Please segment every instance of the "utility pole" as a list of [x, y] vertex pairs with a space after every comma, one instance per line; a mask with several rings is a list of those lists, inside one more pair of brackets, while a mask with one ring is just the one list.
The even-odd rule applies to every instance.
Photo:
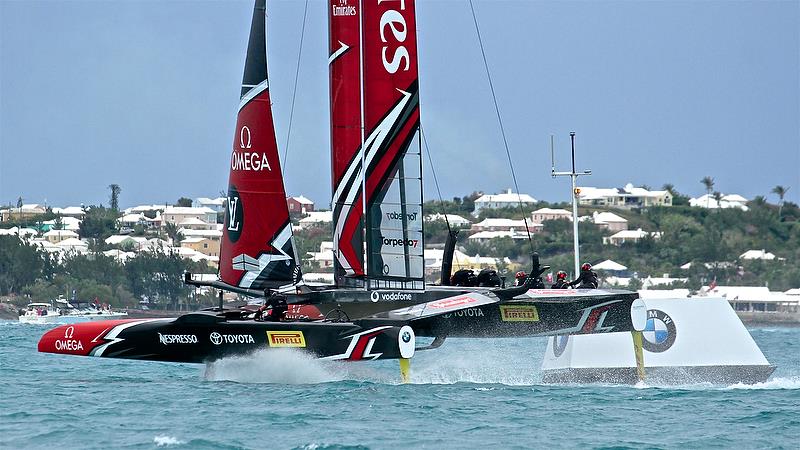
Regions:
[[580, 191], [577, 185], [577, 177], [584, 175], [591, 175], [591, 170], [585, 170], [579, 173], [575, 170], [575, 132], [570, 132], [572, 155], [572, 168], [571, 172], [556, 172], [554, 158], [554, 139], [553, 135], [550, 136], [551, 140], [551, 159], [552, 169], [551, 173], [553, 178], [560, 176], [570, 176], [572, 185], [573, 226], [574, 260], [574, 277], [578, 277], [580, 263], [578, 225], [578, 199]]

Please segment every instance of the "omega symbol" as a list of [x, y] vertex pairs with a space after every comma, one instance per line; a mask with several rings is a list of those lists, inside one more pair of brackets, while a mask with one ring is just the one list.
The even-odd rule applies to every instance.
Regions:
[[240, 148], [245, 149], [251, 149], [251, 133], [249, 127], [245, 125], [241, 128], [240, 133]]

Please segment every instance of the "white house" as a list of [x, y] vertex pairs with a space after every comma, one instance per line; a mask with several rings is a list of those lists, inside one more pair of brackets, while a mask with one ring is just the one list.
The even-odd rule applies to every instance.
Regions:
[[227, 201], [227, 197], [209, 198], [203, 197], [199, 197], [194, 201], [193, 205], [199, 207], [205, 207], [210, 209], [218, 213], [220, 212], [224, 212], [226, 205]]
[[524, 231], [520, 232], [516, 231], [483, 231], [470, 235], [467, 239], [474, 241], [483, 243], [492, 239], [499, 238], [509, 237], [513, 239], [521, 239], [519, 240], [527, 239], [528, 235]]
[[456, 227], [469, 227], [471, 224], [471, 222], [459, 215], [451, 214], [445, 214], [437, 213], [425, 216], [425, 221], [431, 222], [438, 221], [447, 221], [451, 226]]
[[[522, 219], [492, 218], [487, 218], [482, 221], [474, 224], [471, 226], [470, 231], [474, 232], [493, 231], [500, 231], [511, 232], [509, 231], [525, 232], [526, 228], [526, 221]], [[528, 221], [527, 224], [527, 229], [531, 231], [531, 233], [541, 230], [543, 225], [539, 223], [535, 223]]]
[[185, 220], [189, 218], [195, 218], [209, 224], [217, 224], [217, 212], [207, 207], [186, 207], [168, 206], [165, 209], [161, 217], [165, 223], [171, 223], [175, 225], [179, 225]]
[[531, 218], [534, 223], [543, 223], [544, 221], [551, 220], [566, 219], [572, 221], [572, 213], [564, 209], [541, 208], [536, 210], [531, 213]]
[[614, 232], [622, 231], [628, 229], [628, 221], [624, 218], [610, 212], [593, 212], [592, 219], [593, 223], [599, 227]]
[[320, 245], [320, 252], [308, 252], [308, 259], [313, 262], [317, 264], [320, 268], [332, 268], [333, 266], [334, 255], [333, 252], [333, 242], [329, 241], [322, 241]]
[[85, 214], [84, 208], [80, 206], [69, 206], [64, 208], [60, 208], [56, 207], [52, 208], [52, 213], [65, 217], [71, 217], [79, 219], [83, 218]]
[[518, 208], [521, 202], [524, 208], [531, 206], [538, 201], [527, 194], [521, 194], [513, 193], [512, 189], [507, 189], [506, 192], [495, 194], [485, 194], [474, 201], [474, 210], [472, 213], [473, 216], [477, 217], [483, 209], [496, 209], [510, 207]]
[[303, 229], [315, 226], [319, 226], [328, 224], [332, 223], [332, 211], [312, 211], [310, 212], [306, 212], [307, 216], [299, 220], [299, 227]]
[[773, 260], [777, 257], [775, 255], [762, 249], [763, 250], [749, 250], [739, 256], [739, 259], [746, 260]]
[[713, 195], [705, 194], [697, 198], [693, 198], [688, 201], [691, 207], [699, 207], [712, 209], [727, 208], [736, 208], [746, 212], [749, 208], [746, 204], [748, 200], [745, 198], [737, 194], [730, 194], [721, 196], [718, 202]]
[[69, 230], [51, 230], [43, 234], [43, 237], [53, 244], [56, 244], [67, 239], [73, 238], [79, 238], [78, 234], [73, 231]]
[[618, 232], [611, 236], [603, 237], [603, 244], [620, 245], [626, 242], [636, 242], [648, 236], [651, 236], [656, 239], [661, 237], [661, 232], [650, 232], [644, 231], [640, 228], [636, 230], [623, 230]]
[[620, 208], [636, 208], [656, 206], [672, 206], [672, 195], [667, 190], [649, 190], [644, 188], [636, 187], [629, 183], [622, 188], [611, 188], [579, 187], [579, 202], [581, 205], [594, 206], [606, 206]]

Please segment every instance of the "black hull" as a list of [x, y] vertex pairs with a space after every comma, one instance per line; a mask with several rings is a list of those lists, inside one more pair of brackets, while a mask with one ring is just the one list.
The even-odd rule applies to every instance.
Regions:
[[[624, 332], [633, 330], [630, 314], [631, 303], [639, 297], [636, 293], [624, 291], [604, 291], [586, 290], [573, 295], [560, 296], [547, 289], [547, 294], [521, 296], [509, 301], [462, 309], [451, 313], [419, 320], [410, 324], [418, 336], [434, 337], [441, 336], [475, 338], [541, 336], [572, 334], [588, 334], [604, 332]], [[431, 287], [425, 292], [395, 292], [342, 289], [328, 290], [295, 297], [292, 302], [315, 305], [323, 315], [338, 308], [344, 311], [350, 319], [367, 321], [376, 324], [392, 322], [373, 318], [376, 315], [462, 294], [475, 292], [491, 296], [491, 289], [474, 288], [470, 290], [447, 287]], [[391, 297], [400, 295], [407, 296], [408, 300], [371, 301], [375, 295]]]
[[100, 321], [61, 326], [47, 332], [39, 341], [39, 351], [52, 353], [145, 360], [193, 363], [207, 363], [227, 356], [245, 355], [260, 349], [294, 348], [324, 359], [357, 361], [362, 360], [410, 358], [416, 341], [409, 327], [379, 326], [366, 329], [350, 323], [304, 322], [287, 322], [229, 321], [209, 313], [192, 313], [173, 319]]
[[[765, 382], [774, 371], [776, 366], [766, 365], [733, 365], [729, 366], [696, 366], [674, 367], [646, 367], [645, 383], [661, 385], [677, 385], [703, 383], [707, 383], [727, 385], [738, 384], [752, 384]], [[639, 381], [636, 368], [632, 367], [624, 368], [576, 368], [547, 370], [543, 372], [543, 382], [556, 384], [569, 383], [635, 384]]]

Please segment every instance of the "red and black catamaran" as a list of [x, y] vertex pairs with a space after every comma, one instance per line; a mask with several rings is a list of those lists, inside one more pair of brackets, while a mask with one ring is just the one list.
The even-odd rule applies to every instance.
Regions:
[[[596, 333], [633, 330], [631, 310], [643, 308], [637, 294], [625, 291], [532, 289], [532, 284], [510, 288], [480, 288], [425, 284], [418, 64], [414, 0], [329, 0], [331, 139], [335, 281], [333, 286], [312, 288], [302, 284], [298, 254], [294, 246], [271, 111], [266, 59], [265, 0], [255, 1], [232, 154], [218, 282], [200, 283], [187, 274], [186, 283], [214, 287], [255, 297], [283, 296], [289, 308], [282, 321], [263, 321], [254, 310], [219, 308], [191, 313], [172, 319], [106, 321], [58, 327], [46, 333], [39, 343], [39, 351], [65, 354], [198, 363], [264, 348], [298, 347], [325, 359], [411, 359], [417, 346], [416, 336], [435, 337], [434, 348], [447, 337], [498, 337]], [[531, 280], [544, 271], [536, 261]], [[444, 268], [443, 284], [447, 284], [449, 268]]]

